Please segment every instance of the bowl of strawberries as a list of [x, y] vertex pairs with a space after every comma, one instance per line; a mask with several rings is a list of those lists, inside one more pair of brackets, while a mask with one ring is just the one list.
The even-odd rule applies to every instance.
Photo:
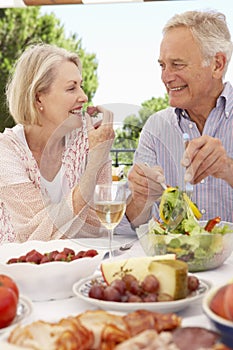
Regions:
[[67, 298], [73, 295], [72, 287], [75, 282], [94, 273], [101, 261], [105, 252], [100, 250], [90, 249], [80, 245], [76, 240], [52, 240], [47, 242], [32, 240], [22, 243], [9, 243], [0, 245], [0, 271], [14, 279], [19, 287], [21, 292], [32, 300], [36, 301]]

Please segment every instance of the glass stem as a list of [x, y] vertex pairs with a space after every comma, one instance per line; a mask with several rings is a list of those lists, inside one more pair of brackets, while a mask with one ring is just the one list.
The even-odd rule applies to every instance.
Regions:
[[113, 252], [112, 245], [113, 235], [114, 229], [110, 229], [108, 230], [109, 240], [109, 258], [112, 258], [113, 256]]

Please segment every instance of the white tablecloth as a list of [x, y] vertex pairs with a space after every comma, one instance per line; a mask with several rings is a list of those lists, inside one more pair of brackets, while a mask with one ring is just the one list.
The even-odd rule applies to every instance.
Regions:
[[[89, 309], [93, 309], [94, 307], [76, 297], [72, 297], [67, 299], [38, 302], [33, 302], [33, 311], [30, 317], [30, 321], [41, 319], [48, 321], [56, 321], [63, 317], [70, 315], [75, 315]], [[202, 311], [202, 300], [200, 299], [192, 303], [186, 308], [178, 313], [183, 318], [182, 325], [187, 326], [202, 326], [208, 328], [212, 328], [207, 318]], [[222, 266], [216, 269], [203, 272], [195, 273], [196, 276], [210, 282], [215, 286], [228, 282], [229, 280], [233, 278], [233, 254]], [[138, 241], [134, 243], [132, 248], [120, 256], [114, 258], [116, 259], [121, 259], [136, 256], [141, 256], [145, 255]]]
[[[95, 307], [75, 296], [67, 299], [51, 300], [47, 301], [33, 302], [32, 313], [22, 322], [27, 324], [37, 320], [42, 320], [50, 322], [55, 322], [65, 317], [79, 314], [87, 310], [95, 309], [93, 308]], [[191, 303], [184, 309], [177, 314], [182, 317], [182, 326], [197, 326], [212, 329], [211, 325], [207, 318], [202, 311], [202, 299], [199, 299]], [[195, 273], [196, 276], [213, 284], [213, 286], [217, 286], [228, 282], [228, 281], [233, 279], [233, 253], [222, 266], [216, 269], [198, 273]], [[123, 259], [138, 256], [146, 256], [138, 240], [136, 240], [131, 249], [124, 252], [120, 255], [114, 257], [114, 259]], [[124, 245], [128, 242], [133, 239], [132, 234], [128, 237], [119, 235], [118, 237], [114, 237], [114, 241], [116, 239]], [[8, 348], [5, 342], [8, 334], [6, 332], [0, 335], [0, 349]], [[17, 347], [13, 347], [12, 350], [20, 349]], [[12, 348], [9, 344], [9, 350]]]

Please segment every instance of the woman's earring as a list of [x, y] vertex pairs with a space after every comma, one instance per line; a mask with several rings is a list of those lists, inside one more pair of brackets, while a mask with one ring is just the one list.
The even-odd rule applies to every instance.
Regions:
[[42, 111], [43, 111], [43, 107], [41, 106], [38, 108]]

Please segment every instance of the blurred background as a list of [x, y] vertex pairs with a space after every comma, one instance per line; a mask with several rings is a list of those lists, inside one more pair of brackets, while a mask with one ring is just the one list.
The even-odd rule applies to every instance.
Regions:
[[[136, 147], [141, 129], [150, 114], [167, 106], [168, 102], [165, 90], [160, 78], [160, 68], [158, 63], [159, 49], [163, 27], [169, 18], [175, 14], [189, 10], [206, 9], [222, 11], [226, 16], [229, 28], [233, 36], [233, 8], [228, 0], [168, 1], [139, 1], [122, 3], [122, 0], [115, 3], [77, 4], [78, 0], [74, 0], [75, 4], [68, 4], [73, 0], [57, 0], [56, 3], [67, 2], [67, 4], [34, 6], [0, 8], [0, 68], [1, 72], [0, 91], [0, 131], [15, 124], [7, 112], [4, 93], [6, 80], [16, 58], [25, 47], [30, 43], [42, 41], [56, 44], [78, 52], [83, 64], [84, 87], [89, 99], [90, 104], [102, 104], [114, 111], [115, 119], [116, 138], [113, 149], [113, 165], [118, 166], [131, 164], [134, 150]], [[230, 62], [226, 79], [232, 82], [233, 74], [233, 61]], [[14, 6], [23, 2], [23, 0], [7, 0], [7, 4]], [[39, 4], [40, 0], [24, 0], [30, 5], [34, 3]], [[53, 3], [49, 0], [41, 0], [43, 2]], [[123, 169], [117, 169], [121, 174]]]

